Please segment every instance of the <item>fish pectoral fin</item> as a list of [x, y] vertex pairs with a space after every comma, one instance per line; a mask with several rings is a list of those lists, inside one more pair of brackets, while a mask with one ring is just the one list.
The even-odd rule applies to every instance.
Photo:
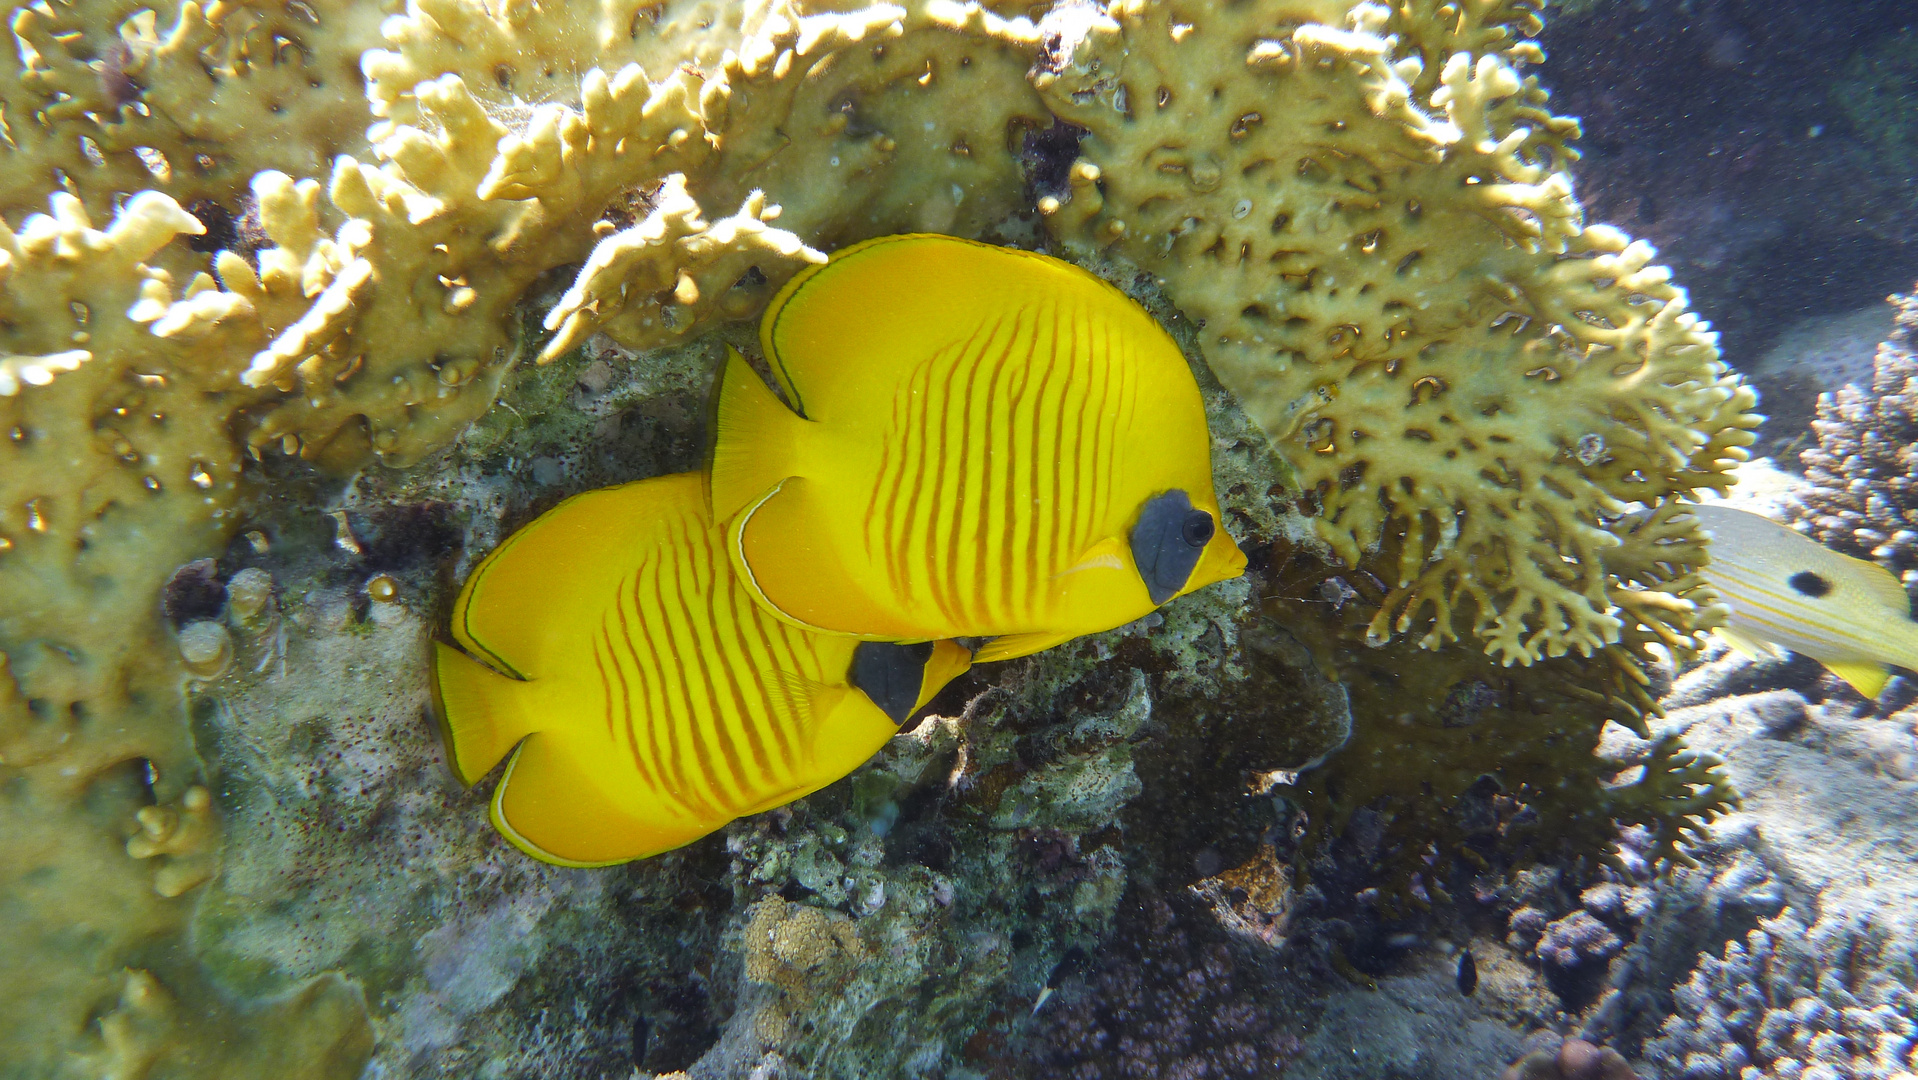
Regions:
[[[646, 791], [631, 805], [614, 801], [558, 738], [548, 733], [536, 733], [523, 740], [513, 753], [493, 797], [490, 816], [496, 829], [520, 850], [542, 861], [572, 867], [598, 867], [631, 861], [680, 847], [724, 825], [725, 820], [698, 820], [665, 801], [662, 793]], [[638, 775], [630, 777], [633, 787], [644, 786]]]
[[803, 477], [789, 477], [752, 503], [727, 527], [727, 552], [740, 581], [764, 609], [791, 624], [811, 631], [885, 638], [909, 639], [918, 636], [913, 627], [873, 600], [867, 584], [857, 579], [828, 537], [820, 535], [827, 511], [821, 507], [816, 483]]
[[1125, 569], [1124, 553], [1127, 548], [1123, 540], [1110, 537], [1088, 548], [1075, 563], [1053, 575], [1055, 581], [1087, 571], [1099, 569]]
[[1755, 662], [1765, 659], [1781, 656], [1784, 652], [1773, 643], [1739, 633], [1724, 627], [1719, 627], [1712, 630], [1715, 635], [1737, 654]]
[[972, 658], [975, 664], [1013, 659], [1033, 654], [1066, 642], [1080, 635], [1070, 631], [1041, 631], [995, 637], [986, 643]]
[[1852, 661], [1842, 662], [1824, 661], [1824, 666], [1868, 699], [1877, 699], [1889, 681], [1891, 672], [1887, 666], [1868, 661]]

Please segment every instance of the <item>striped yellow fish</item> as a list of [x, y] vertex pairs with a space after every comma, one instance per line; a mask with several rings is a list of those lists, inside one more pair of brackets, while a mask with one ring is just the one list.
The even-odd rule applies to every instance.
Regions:
[[1778, 646], [1813, 657], [1868, 698], [1877, 698], [1890, 678], [1887, 664], [1918, 671], [1918, 624], [1911, 619], [1909, 596], [1896, 577], [1879, 565], [1831, 551], [1792, 529], [1761, 516], [1722, 505], [1704, 504], [1692, 508], [1710, 539], [1710, 562], [1702, 572], [1733, 612], [1728, 627], [1717, 631], [1731, 646], [1751, 656]]
[[512, 535], [473, 571], [455, 603], [451, 631], [462, 650], [440, 643], [434, 669], [435, 701], [454, 772], [470, 785], [511, 754], [492, 801], [491, 821], [512, 843], [539, 859], [570, 866], [606, 866], [683, 846], [740, 816], [767, 810], [818, 789], [852, 771], [897, 732], [899, 723], [970, 663], [969, 653], [951, 642], [905, 647], [804, 632], [766, 614], [741, 587], [723, 553], [723, 534], [712, 525], [704, 477], [686, 473], [574, 496]]
[[790, 408], [733, 352], [721, 385], [712, 474], [715, 519], [728, 523], [728, 554], [747, 585], [767, 606], [794, 625], [890, 640], [989, 638], [977, 660], [1007, 659], [1130, 622], [1179, 595], [1244, 572], [1245, 557], [1219, 524], [1203, 399], [1178, 346], [1149, 315], [1115, 288], [1077, 267], [1045, 256], [940, 236], [907, 234], [861, 243], [796, 276], [773, 301], [760, 326], [763, 354]]

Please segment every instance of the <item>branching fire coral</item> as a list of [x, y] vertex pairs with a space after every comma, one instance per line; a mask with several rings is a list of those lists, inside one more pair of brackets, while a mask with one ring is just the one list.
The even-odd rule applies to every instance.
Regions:
[[[1388, 537], [1403, 535], [1391, 590], [1370, 626], [1377, 640], [1423, 628], [1427, 648], [1451, 639], [1463, 623], [1505, 664], [1598, 650], [1620, 638], [1605, 553], [1617, 543], [1609, 522], [1631, 506], [1706, 487], [1723, 488], [1750, 439], [1754, 398], [1718, 359], [1715, 339], [1644, 245], [1607, 226], [1585, 224], [1567, 172], [1577, 121], [1550, 113], [1545, 91], [1519, 66], [1540, 59], [1532, 5], [1494, 0], [1460, 3], [1259, 2], [1223, 9], [1184, 0], [1124, 0], [1037, 81], [1055, 114], [1087, 130], [1067, 189], [1042, 202], [1052, 230], [1071, 250], [1116, 255], [1158, 275], [1181, 310], [1200, 324], [1207, 359], [1319, 498], [1318, 535], [1350, 566]], [[1683, 635], [1693, 627], [1675, 607], [1660, 619]]]

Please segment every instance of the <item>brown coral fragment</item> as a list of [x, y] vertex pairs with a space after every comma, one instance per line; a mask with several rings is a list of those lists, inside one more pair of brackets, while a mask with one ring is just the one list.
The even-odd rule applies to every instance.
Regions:
[[1453, 4], [1443, 19], [1420, 4], [1259, 2], [1221, 12], [1184, 0], [1123, 0], [1092, 25], [1068, 61], [1036, 80], [1055, 113], [1087, 129], [1068, 198], [1048, 203], [1050, 228], [1070, 248], [1122, 258], [1158, 275], [1181, 310], [1204, 326], [1200, 341], [1213, 368], [1275, 442], [1319, 504], [1318, 536], [1350, 566], [1391, 536], [1402, 540], [1372, 632], [1377, 640], [1423, 629], [1422, 644], [1434, 649], [1467, 626], [1505, 664], [1598, 650], [1620, 638], [1603, 554], [1617, 542], [1608, 523], [1634, 506], [1702, 487], [1723, 487], [1749, 441], [1754, 399], [1718, 360], [1715, 339], [1644, 245], [1607, 226], [1585, 226], [1566, 171], [1577, 123], [1549, 113], [1545, 91], [1515, 66], [1536, 58], [1535, 19], [1523, 4]]

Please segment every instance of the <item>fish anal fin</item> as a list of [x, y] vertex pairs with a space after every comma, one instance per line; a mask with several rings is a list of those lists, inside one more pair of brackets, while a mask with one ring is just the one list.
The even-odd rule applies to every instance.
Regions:
[[717, 829], [726, 822], [696, 819], [662, 803], [658, 793], [644, 792], [641, 799], [625, 802], [607, 798], [606, 790], [552, 734], [538, 732], [522, 741], [513, 753], [492, 800], [490, 816], [495, 827], [511, 843], [530, 856], [554, 864], [576, 867], [606, 866], [647, 857], [680, 847]]
[[820, 534], [819, 522], [827, 520], [824, 511], [814, 506], [813, 484], [802, 477], [792, 477], [748, 507], [727, 528], [727, 552], [742, 583], [762, 606], [788, 623], [813, 631], [901, 640], [929, 636], [869, 597], [868, 587], [856, 579], [828, 537]]
[[1717, 627], [1712, 632], [1733, 651], [1744, 658], [1755, 662], [1765, 659], [1778, 657], [1782, 651], [1779, 647], [1769, 642], [1743, 634], [1725, 627]]
[[712, 520], [725, 522], [796, 471], [802, 434], [808, 422], [784, 404], [738, 351], [728, 346], [727, 358], [720, 382], [711, 469]]
[[468, 787], [490, 771], [516, 744], [534, 730], [530, 684], [499, 673], [445, 643], [436, 641], [431, 676], [432, 703], [452, 771]]
[[1889, 681], [1891, 672], [1887, 666], [1869, 661], [1823, 661], [1825, 667], [1851, 686], [1866, 698], [1875, 700], [1883, 691]]

